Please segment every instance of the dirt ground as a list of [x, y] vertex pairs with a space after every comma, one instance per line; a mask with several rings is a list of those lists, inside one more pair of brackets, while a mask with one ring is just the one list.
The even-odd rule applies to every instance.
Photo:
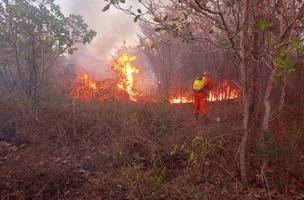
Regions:
[[[137, 103], [109, 101], [102, 104], [98, 103], [61, 102], [50, 104], [43, 104], [38, 107], [26, 106], [13, 106], [1, 105], [0, 157], [0, 200], [19, 199], [110, 199], [200, 199], [304, 199], [304, 180], [303, 176], [304, 162], [303, 152], [298, 151], [304, 146], [298, 141], [303, 139], [302, 129], [288, 129], [293, 138], [282, 143], [278, 140], [274, 140], [272, 135], [258, 139], [250, 153], [252, 182], [250, 187], [244, 188], [240, 182], [237, 152], [242, 132], [240, 108], [238, 102], [233, 101], [210, 103], [208, 122], [199, 121], [198, 125], [194, 123], [191, 105], [142, 104]], [[263, 166], [261, 157], [267, 160], [267, 165]], [[261, 150], [259, 146], [268, 147]], [[284, 133], [276, 132], [276, 136]]]

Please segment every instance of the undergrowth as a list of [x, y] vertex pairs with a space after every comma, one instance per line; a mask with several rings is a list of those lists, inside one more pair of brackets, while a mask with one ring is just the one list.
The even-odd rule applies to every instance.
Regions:
[[[239, 180], [238, 162], [235, 158], [242, 132], [240, 120], [239, 105], [235, 102], [214, 103], [210, 105], [208, 126], [203, 124], [195, 126], [193, 122], [191, 105], [148, 104], [118, 101], [113, 99], [103, 103], [93, 102], [78, 102], [68, 98], [55, 99], [51, 101], [43, 98], [21, 103], [0, 102], [1, 113], [0, 120], [1, 127], [0, 148], [1, 155], [0, 166], [0, 199], [156, 199], [260, 199], [299, 199], [303, 197], [303, 126], [296, 120], [279, 129], [273, 128], [272, 132], [261, 134], [256, 142], [251, 156], [254, 181], [249, 188], [243, 187]], [[221, 116], [221, 121], [211, 120]]]

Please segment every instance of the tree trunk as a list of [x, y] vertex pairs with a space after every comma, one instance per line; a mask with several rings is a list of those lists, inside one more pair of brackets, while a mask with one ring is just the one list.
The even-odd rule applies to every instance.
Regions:
[[262, 130], [265, 132], [267, 132], [269, 127], [269, 123], [271, 115], [271, 107], [270, 96], [273, 89], [274, 84], [275, 80], [276, 70], [273, 70], [269, 78], [266, 89], [264, 99], [264, 115], [262, 125]]
[[246, 0], [242, 15], [243, 15], [243, 23], [244, 23], [242, 31], [241, 29], [240, 40], [240, 45], [241, 49], [240, 50], [241, 62], [240, 66], [242, 87], [243, 112], [243, 126], [244, 130], [242, 140], [240, 146], [240, 163], [241, 179], [242, 183], [246, 185], [248, 184], [247, 167], [247, 146], [249, 134], [249, 129], [248, 124], [249, 126], [250, 112], [250, 101], [248, 87], [248, 83], [247, 79], [248, 79], [247, 73], [248, 67], [248, 57], [247, 53], [248, 49], [247, 44], [248, 46], [248, 21], [246, 16], [248, 16], [249, 6], [249, 0]]

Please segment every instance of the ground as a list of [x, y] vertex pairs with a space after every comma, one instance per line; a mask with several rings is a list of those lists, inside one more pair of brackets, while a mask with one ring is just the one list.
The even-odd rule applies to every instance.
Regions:
[[[264, 138], [257, 140], [250, 155], [251, 163], [252, 181], [249, 187], [245, 188], [240, 182], [240, 178], [237, 153], [242, 132], [242, 120], [239, 103], [235, 101], [209, 103], [209, 119], [207, 124], [200, 122], [195, 125], [192, 115], [192, 105], [147, 104], [127, 102], [118, 102], [113, 100], [105, 103], [83, 103], [72, 101], [60, 101], [49, 104], [18, 106], [1, 105], [1, 112], [5, 113], [0, 117], [1, 124], [0, 147], [0, 199], [130, 199], [281, 199], [304, 199], [303, 154], [296, 155], [289, 149], [296, 161], [292, 166], [286, 165], [289, 160], [279, 153], [278, 148], [273, 153], [271, 138], [261, 145]], [[262, 165], [261, 156], [267, 160], [267, 165]], [[258, 146], [270, 148], [259, 150]]]

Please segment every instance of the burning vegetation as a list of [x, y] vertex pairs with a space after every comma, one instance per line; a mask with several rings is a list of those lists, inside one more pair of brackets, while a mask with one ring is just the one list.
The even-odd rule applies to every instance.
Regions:
[[[208, 100], [209, 102], [222, 101], [234, 99], [236, 99], [240, 97], [240, 90], [229, 81], [228, 80], [224, 80], [223, 82], [216, 87], [209, 93]], [[191, 103], [193, 102], [193, 98], [191, 93], [190, 93], [186, 95], [176, 96], [174, 96], [170, 98], [170, 103], [174, 104], [187, 103]]]
[[137, 93], [135, 92], [134, 85], [134, 74], [140, 73], [139, 72], [139, 70], [133, 64], [133, 63], [136, 59], [136, 57], [134, 56], [130, 56], [125, 53], [126, 54], [122, 54], [118, 59], [114, 61], [111, 67], [111, 68], [117, 72], [119, 79], [117, 86], [119, 89], [124, 91], [127, 92], [131, 100], [136, 101], [135, 97]]
[[[111, 97], [121, 99], [126, 97], [133, 101], [138, 101], [139, 93], [136, 91], [134, 81], [135, 83], [135, 74], [139, 73], [139, 69], [132, 64], [136, 60], [136, 56], [131, 56], [126, 53], [123, 53], [116, 59], [112, 62], [111, 67], [117, 74], [117, 80], [97, 81], [93, 80], [86, 74], [81, 74], [78, 79], [70, 95], [75, 99], [82, 101], [87, 101], [92, 100], [103, 101]], [[210, 92], [208, 97], [208, 101], [212, 102], [217, 101], [223, 101], [232, 99], [236, 99], [240, 97], [240, 90], [229, 81], [225, 80], [222, 82]], [[193, 101], [192, 93], [189, 92], [185, 95], [172, 95], [169, 100], [170, 104], [175, 104], [192, 103]]]
[[134, 87], [134, 75], [140, 71], [133, 65], [133, 61], [137, 58], [134, 56], [129, 56], [128, 54], [124, 53], [117, 59], [112, 62], [111, 68], [117, 73], [118, 77], [118, 81], [116, 83], [114, 80], [100, 81], [99, 82], [92, 79], [86, 74], [81, 74], [78, 79], [71, 93], [70, 93], [73, 98], [82, 101], [87, 101], [92, 100], [103, 101], [112, 97], [121, 99], [127, 97], [133, 101], [136, 101], [135, 97], [136, 93]]
[[[135, 17], [134, 21], [140, 20], [136, 42], [130, 24], [124, 25], [124, 16], [114, 15], [123, 19], [123, 24], [107, 18], [110, 23], [96, 23], [90, 20], [94, 27], [104, 31], [94, 40], [96, 33], [84, 21], [100, 14], [100, 2], [91, 1], [89, 6], [83, 6], [80, 0], [68, 0], [64, 2], [66, 11], [62, 13], [57, 1], [35, 0], [2, 0], [0, 4], [0, 192], [0, 200], [19, 199], [197, 199], [304, 199], [304, 62], [304, 20], [304, 4], [300, 0], [264, 1], [195, 1], [179, 0], [178, 7], [175, 0], [163, 1], [146, 0], [130, 7], [123, 6], [124, 0], [107, 0], [104, 10], [118, 8]], [[106, 59], [122, 39], [132, 38], [132, 42], [124, 42], [107, 67], [112, 73], [104, 78], [85, 72], [100, 66], [100, 61]], [[70, 8], [87, 16], [74, 15], [63, 16]], [[75, 64], [85, 67], [75, 76]], [[218, 71], [221, 77], [209, 76], [208, 71]], [[122, 26], [117, 33], [117, 24]], [[91, 46], [83, 46], [93, 41]], [[167, 102], [161, 103], [163, 97]]]
[[[94, 100], [103, 101], [107, 99], [112, 96], [114, 95], [111, 91], [115, 91], [114, 82], [110, 80], [104, 81], [99, 81], [99, 82], [92, 79], [86, 74], [81, 74], [78, 79], [73, 88], [70, 94], [73, 98], [78, 100], [81, 101], [85, 101]], [[118, 95], [118, 93], [115, 94]]]

